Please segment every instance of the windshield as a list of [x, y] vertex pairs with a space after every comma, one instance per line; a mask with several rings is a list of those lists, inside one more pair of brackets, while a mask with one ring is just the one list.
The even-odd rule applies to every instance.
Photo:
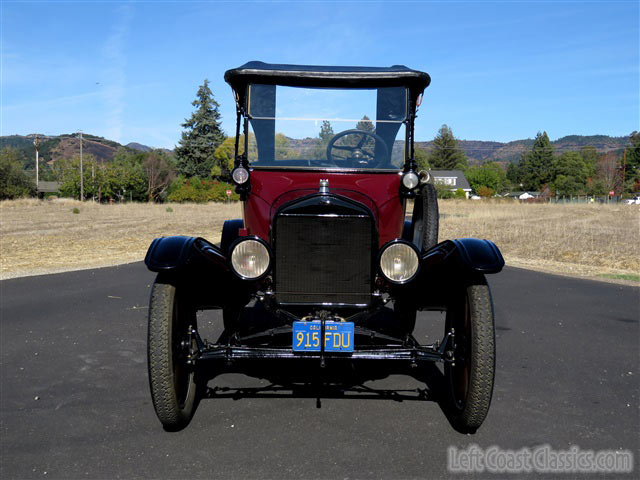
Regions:
[[374, 89], [339, 89], [288, 87], [283, 86], [251, 84], [247, 104], [249, 117], [248, 158], [253, 167], [269, 167], [332, 168], [397, 170], [403, 168], [405, 152], [405, 123], [407, 111], [407, 92], [405, 87], [390, 87]]

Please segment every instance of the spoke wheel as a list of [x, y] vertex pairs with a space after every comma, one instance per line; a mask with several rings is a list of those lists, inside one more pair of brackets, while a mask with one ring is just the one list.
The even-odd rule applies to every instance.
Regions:
[[488, 412], [493, 391], [495, 364], [495, 336], [493, 306], [489, 287], [482, 277], [481, 281], [460, 289], [459, 295], [454, 295], [447, 309], [445, 332], [454, 332], [455, 346], [453, 350], [454, 363], [445, 363], [445, 376], [448, 393], [451, 420], [455, 427], [462, 431], [473, 432], [482, 424]]
[[179, 430], [188, 424], [195, 410], [197, 392], [194, 367], [188, 363], [190, 351], [194, 348], [195, 340], [189, 333], [191, 328], [196, 328], [196, 312], [180, 294], [180, 289], [172, 285], [156, 280], [152, 288], [149, 312], [148, 345], [148, 368], [151, 394], [154, 407], [159, 420], [167, 430]]

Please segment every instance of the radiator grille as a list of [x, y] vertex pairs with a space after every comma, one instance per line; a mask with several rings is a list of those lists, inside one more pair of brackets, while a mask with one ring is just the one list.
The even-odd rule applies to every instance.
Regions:
[[339, 303], [350, 304], [367, 304], [370, 300], [372, 273], [372, 221], [370, 217], [362, 216], [351, 216], [281, 215], [276, 218], [275, 291], [279, 302], [284, 303], [305, 304]]

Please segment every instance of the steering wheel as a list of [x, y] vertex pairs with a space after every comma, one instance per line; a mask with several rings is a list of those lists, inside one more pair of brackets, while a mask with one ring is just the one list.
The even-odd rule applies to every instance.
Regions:
[[[389, 150], [387, 145], [383, 138], [372, 132], [356, 129], [349, 129], [336, 134], [329, 142], [327, 146], [327, 159], [336, 165], [340, 163], [350, 164], [349, 166], [364, 168], [373, 168], [378, 167], [389, 161]], [[362, 136], [356, 145], [336, 145], [336, 142], [343, 137], [357, 135]], [[365, 148], [365, 144], [368, 138], [373, 138], [376, 146], [380, 145], [380, 158], [376, 159], [375, 152]], [[334, 155], [333, 150], [345, 151], [347, 156], [338, 156]]]

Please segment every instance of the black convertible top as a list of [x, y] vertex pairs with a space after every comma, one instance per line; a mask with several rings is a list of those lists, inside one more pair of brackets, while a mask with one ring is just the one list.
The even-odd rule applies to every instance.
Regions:
[[245, 95], [247, 85], [251, 83], [291, 86], [322, 87], [341, 88], [339, 87], [366, 88], [393, 87], [403, 86], [409, 88], [413, 99], [417, 98], [431, 82], [428, 73], [410, 69], [402, 65], [396, 65], [389, 67], [328, 66], [269, 64], [258, 61], [251, 61], [238, 68], [227, 70], [224, 76], [225, 80], [239, 96], [242, 101]]

